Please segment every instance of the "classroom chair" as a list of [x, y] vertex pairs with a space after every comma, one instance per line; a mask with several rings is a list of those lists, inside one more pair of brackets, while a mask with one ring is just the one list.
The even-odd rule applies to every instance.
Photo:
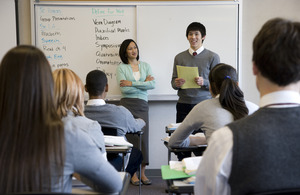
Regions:
[[[167, 147], [168, 151], [168, 165], [171, 159], [171, 153], [187, 152], [197, 154], [197, 156], [202, 156], [202, 155], [205, 150], [207, 146], [207, 145], [196, 146], [182, 147], [172, 147], [172, 148], [168, 146], [168, 142], [166, 141], [164, 141], [164, 145]], [[175, 130], [173, 129], [169, 129], [166, 125], [165, 130], [169, 137]], [[195, 130], [192, 134], [200, 133], [203, 132], [200, 128], [199, 130]]]
[[[100, 126], [102, 127], [102, 131], [104, 135], [111, 135], [116, 136], [117, 134], [117, 129], [112, 127], [110, 127]], [[127, 133], [130, 134], [137, 135], [139, 139], [139, 148], [137, 149], [141, 150], [142, 146], [142, 139], [143, 131], [137, 131], [139, 132], [131, 133]], [[127, 155], [123, 153], [125, 152], [122, 152], [123, 156], [123, 170], [125, 170], [124, 163], [124, 156]], [[139, 167], [139, 178], [141, 178], [141, 164]], [[141, 194], [141, 184], [140, 182], [139, 189], [139, 194]], [[109, 154], [109, 149], [108, 151], [106, 147], [107, 154], [108, 152]], [[99, 124], [101, 125], [100, 122]]]
[[[116, 147], [106, 147], [107, 157], [108, 159], [112, 159], [116, 157], [117, 157], [118, 154], [122, 154], [122, 170], [120, 171], [124, 171], [125, 169], [125, 158], [126, 154], [131, 152], [131, 147], [124, 148]], [[108, 127], [102, 126], [101, 125], [102, 131], [104, 135], [117, 136], [117, 129], [112, 127]]]

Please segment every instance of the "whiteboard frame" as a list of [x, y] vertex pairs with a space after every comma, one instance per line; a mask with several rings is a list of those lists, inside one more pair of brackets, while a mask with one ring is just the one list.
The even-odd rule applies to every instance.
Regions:
[[[138, 8], [140, 6], [169, 6], [173, 5], [177, 6], [184, 5], [237, 5], [237, 27], [236, 50], [237, 48], [236, 63], [237, 61], [236, 68], [239, 82], [242, 86], [241, 80], [242, 82], [241, 68], [240, 63], [241, 65], [241, 53], [242, 43], [241, 45], [242, 35], [241, 31], [242, 27], [242, 0], [222, 1], [48, 1], [30, 0], [31, 6], [31, 36], [32, 44], [36, 46], [36, 39], [35, 6], [38, 5], [83, 5], [92, 6], [97, 5], [97, 6], [101, 5], [106, 6], [136, 6], [136, 13], [137, 19], [139, 15]], [[155, 95], [150, 94], [148, 98], [150, 102], [151, 101], [177, 101], [178, 99], [177, 94], [163, 95]], [[119, 100], [122, 96], [117, 95], [115, 96], [111, 96], [109, 100], [115, 101]], [[137, 38], [137, 42], [139, 41], [138, 24], [136, 19], [137, 30], [136, 34]]]

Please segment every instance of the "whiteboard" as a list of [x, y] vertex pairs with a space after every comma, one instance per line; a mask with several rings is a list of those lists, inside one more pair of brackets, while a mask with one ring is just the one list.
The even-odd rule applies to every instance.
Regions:
[[99, 2], [95, 3], [57, 2], [48, 3], [38, 2], [33, 2], [34, 10], [32, 18], [34, 22], [34, 44], [44, 51], [53, 69], [64, 67], [74, 70], [80, 77], [85, 84], [85, 74], [94, 69], [104, 70], [108, 76], [109, 88], [108, 98], [112, 99], [121, 97], [119, 86], [116, 82], [116, 76], [115, 71], [117, 66], [121, 61], [118, 55], [119, 47], [123, 40], [130, 38], [136, 40], [140, 53], [140, 60], [150, 64], [156, 81], [156, 88], [149, 91], [149, 100], [170, 100], [177, 99], [176, 91], [171, 86], [171, 79], [175, 55], [189, 48], [189, 44], [185, 35], [186, 28], [192, 21], [201, 22], [206, 26], [207, 34], [204, 43], [204, 47], [219, 54], [222, 62], [230, 64], [238, 69], [239, 53], [239, 3], [230, 1], [226, 2], [203, 1], [197, 2], [158, 2], [133, 2], [117, 3], [109, 2], [103, 3]]
[[73, 70], [81, 79], [85, 84], [85, 78], [88, 72], [96, 69], [104, 71], [108, 77], [109, 91], [109, 95], [119, 95], [120, 91], [116, 81], [116, 68], [120, 63], [120, 59], [118, 54], [120, 45], [124, 39], [136, 39], [136, 8], [133, 6], [72, 6], [50, 5], [35, 6], [35, 31], [36, 29], [35, 43], [45, 54], [53, 70], [60, 68], [68, 68]]
[[189, 47], [189, 43], [186, 37], [186, 27], [192, 22], [200, 22], [206, 26], [206, 38], [203, 43], [204, 47], [217, 53], [220, 57], [220, 61], [231, 65], [237, 68], [238, 46], [237, 48], [238, 40], [237, 36], [238, 28], [238, 24], [237, 15], [238, 5], [208, 4], [204, 5], [172, 6], [171, 5], [159, 6], [140, 6], [138, 10], [138, 42], [140, 49], [140, 55], [141, 59], [149, 63], [152, 67], [156, 80], [156, 90], [149, 90], [149, 94], [172, 94], [177, 92], [171, 86], [171, 82], [174, 58], [178, 53], [188, 49]]

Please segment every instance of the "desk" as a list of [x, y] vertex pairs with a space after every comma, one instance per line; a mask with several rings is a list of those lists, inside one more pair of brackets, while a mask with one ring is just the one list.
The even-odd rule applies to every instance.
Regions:
[[126, 154], [131, 152], [131, 147], [125, 146], [106, 146], [105, 149], [106, 147], [106, 152], [109, 153], [122, 153], [122, 163], [123, 171], [125, 171], [125, 158]]
[[[110, 127], [100, 126], [102, 127], [102, 132], [103, 130], [104, 135], [110, 135], [114, 136], [118, 135], [117, 130], [116, 128]], [[126, 133], [128, 134], [137, 135], [139, 139], [139, 145], [138, 147], [140, 151], [142, 147], [142, 139], [143, 131], [137, 131], [139, 132], [131, 133]], [[106, 146], [107, 153], [123, 153], [123, 170], [125, 170], [124, 156], [125, 156], [124, 152], [117, 152], [118, 150], [111, 149], [107, 150], [108, 149]], [[139, 178], [141, 178], [141, 165], [140, 163], [139, 170]], [[139, 194], [141, 194], [141, 184], [140, 182], [139, 189]], [[98, 123], [101, 125], [100, 122]]]
[[[168, 142], [166, 141], [164, 141], [164, 145], [167, 147], [168, 151], [168, 165], [171, 159], [171, 152], [175, 152], [173, 153], [180, 152], [194, 152], [198, 153], [202, 155], [202, 154], [205, 150], [207, 146], [207, 145], [192, 146], [186, 147], [174, 147], [172, 148], [168, 146]], [[168, 126], [165, 127], [165, 132], [168, 133], [169, 136], [177, 129], [173, 128], [168, 128]], [[193, 131], [193, 135], [195, 133], [202, 132], [202, 130], [201, 129]]]
[[168, 142], [164, 141], [164, 145], [167, 147], [168, 151], [168, 165], [171, 159], [171, 152], [196, 152], [203, 153], [205, 150], [207, 146], [207, 145], [192, 146], [186, 147], [178, 147], [172, 148], [168, 146]]
[[[104, 193], [97, 192], [95, 191], [90, 187], [86, 185], [80, 181], [73, 179], [72, 182], [72, 193], [77, 194], [104, 194]], [[129, 173], [123, 172], [119, 172], [121, 177], [123, 181], [123, 187], [121, 191], [121, 192], [112, 193], [108, 194], [106, 192], [105, 195], [125, 195], [127, 191], [129, 184], [130, 180], [130, 176]]]
[[182, 171], [171, 170], [169, 166], [170, 165], [162, 165], [161, 168], [162, 178], [166, 181], [168, 189], [168, 193], [171, 194], [175, 193], [176, 194], [192, 194], [194, 191], [194, 184], [187, 184], [183, 182], [183, 180], [188, 178], [192, 176], [193, 175], [188, 175]]
[[194, 192], [194, 184], [185, 184], [180, 180], [166, 180], [168, 188], [168, 193], [171, 194], [175, 193], [176, 194], [193, 194]]
[[[165, 131], [170, 137], [171, 135], [176, 129], [177, 128], [170, 128], [167, 126], [165, 127]], [[199, 132], [203, 133], [204, 132], [200, 129], [196, 130], [194, 130], [192, 134], [201, 133]]]
[[165, 132], [168, 133], [169, 136], [171, 136], [171, 134], [177, 129], [173, 128], [171, 129], [166, 126], [165, 128]]

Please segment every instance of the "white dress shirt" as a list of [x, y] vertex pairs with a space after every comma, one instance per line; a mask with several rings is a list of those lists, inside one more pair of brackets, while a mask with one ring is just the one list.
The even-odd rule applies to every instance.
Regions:
[[102, 99], [90, 99], [88, 100], [86, 105], [91, 106], [101, 106], [106, 104], [106, 102]]
[[[231, 171], [232, 158], [233, 136], [232, 131], [226, 126], [214, 132], [210, 138], [210, 142], [203, 156], [201, 163], [198, 168], [196, 175], [196, 179], [194, 189], [194, 195], [229, 195], [231, 191], [228, 181]], [[265, 106], [277, 108], [282, 107], [290, 107], [299, 106], [300, 102], [300, 96], [298, 92], [292, 91], [280, 91], [276, 92], [270, 93], [261, 98], [259, 106], [264, 108]], [[283, 103], [289, 103], [288, 105]]]
[[[197, 53], [197, 55], [201, 53], [204, 49], [204, 46], [202, 46], [196, 51]], [[191, 48], [189, 48], [189, 52], [192, 56], [195, 51]]]

